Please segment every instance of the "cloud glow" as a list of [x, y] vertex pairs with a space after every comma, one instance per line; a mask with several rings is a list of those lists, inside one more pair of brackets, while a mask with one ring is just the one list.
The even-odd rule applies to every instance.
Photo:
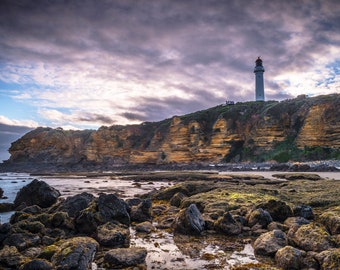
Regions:
[[[97, 128], [103, 125], [139, 123], [143, 121], [156, 121], [176, 115], [184, 114], [222, 104], [225, 100], [244, 101], [254, 100], [254, 76], [253, 71], [255, 59], [260, 55], [264, 61], [266, 98], [279, 100], [303, 94], [314, 95], [334, 93], [340, 93], [339, 73], [340, 53], [340, 43], [339, 22], [340, 6], [337, 0], [258, 1], [238, 0], [224, 1], [212, 0], [202, 1], [146, 0], [84, 1], [81, 5], [75, 0], [65, 2], [59, 1], [2, 0], [0, 7], [0, 94], [18, 107], [22, 104], [34, 108], [33, 116], [18, 112], [14, 120], [0, 109], [0, 123], [36, 125], [69, 128]], [[9, 89], [11, 85], [17, 85], [17, 89]]]

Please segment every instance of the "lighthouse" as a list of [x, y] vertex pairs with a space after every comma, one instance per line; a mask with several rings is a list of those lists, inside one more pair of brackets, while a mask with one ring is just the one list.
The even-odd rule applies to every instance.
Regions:
[[265, 100], [264, 93], [264, 83], [263, 74], [265, 70], [262, 64], [262, 60], [259, 56], [256, 61], [255, 60], [256, 65], [254, 69], [255, 77], [255, 89], [256, 101], [263, 101]]

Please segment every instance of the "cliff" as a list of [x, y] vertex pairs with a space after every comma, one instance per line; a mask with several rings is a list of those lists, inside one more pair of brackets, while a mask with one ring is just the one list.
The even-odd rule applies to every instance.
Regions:
[[305, 160], [321, 158], [331, 159], [340, 157], [340, 95], [333, 95], [313, 97], [314, 98], [301, 97], [280, 102], [274, 101], [237, 103], [233, 105], [222, 105], [209, 109], [182, 116], [177, 116], [158, 122], [147, 122], [137, 125], [101, 127], [97, 130], [72, 131], [60, 129], [38, 128], [28, 133], [18, 140], [13, 142], [9, 150], [11, 157], [5, 164], [9, 165], [32, 164], [36, 166], [49, 164], [55, 166], [66, 166], [70, 168], [74, 166], [98, 166], [105, 168], [121, 164], [157, 164], [210, 162], [214, 163], [227, 162], [275, 160], [282, 162], [290, 160]]

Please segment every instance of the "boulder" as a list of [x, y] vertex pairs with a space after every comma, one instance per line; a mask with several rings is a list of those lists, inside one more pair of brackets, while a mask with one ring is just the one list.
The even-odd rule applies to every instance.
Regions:
[[45, 225], [38, 221], [33, 221], [31, 222], [27, 220], [22, 220], [12, 225], [12, 232], [21, 233], [28, 232], [33, 234], [44, 233], [45, 229]]
[[306, 251], [313, 251], [320, 252], [332, 248], [334, 244], [330, 235], [323, 227], [313, 223], [309, 223], [311, 224], [303, 225], [297, 228], [291, 228], [288, 234], [289, 239], [290, 243], [292, 243], [297, 247], [302, 249]]
[[278, 266], [284, 270], [298, 270], [302, 268], [303, 263], [303, 259], [306, 255], [306, 252], [298, 249], [291, 246], [285, 246], [277, 251], [275, 255], [275, 260]]
[[40, 243], [41, 245], [41, 239], [39, 235], [38, 234], [26, 233], [11, 233], [13, 234], [9, 234], [7, 238], [3, 241], [5, 245], [14, 246], [20, 251], [21, 251], [29, 247], [38, 246]]
[[281, 201], [273, 200], [269, 200], [269, 201], [258, 206], [258, 208], [261, 208], [269, 212], [269, 213], [271, 217], [274, 221], [282, 222], [288, 218], [289, 217], [293, 216], [293, 212], [291, 209], [285, 202]]
[[52, 270], [54, 269], [52, 264], [49, 262], [43, 259], [34, 259], [24, 264], [20, 269], [21, 270]]
[[113, 269], [119, 269], [123, 268], [136, 266], [138, 265], [145, 264], [145, 259], [147, 254], [147, 250], [145, 248], [139, 247], [132, 247], [130, 248], [123, 248], [113, 249], [107, 252], [104, 257], [104, 267], [105, 267], [109, 269], [115, 268]]
[[199, 234], [204, 230], [205, 224], [205, 223], [200, 212], [195, 204], [191, 204], [188, 208], [184, 209], [183, 209], [179, 212], [175, 222], [175, 231], [185, 234]]
[[228, 212], [227, 212], [214, 223], [214, 229], [227, 235], [238, 235], [241, 233], [242, 229], [242, 228], [241, 224], [234, 219], [232, 215]]
[[279, 230], [275, 230], [268, 232], [261, 235], [255, 240], [254, 245], [254, 250], [255, 254], [259, 255], [270, 256], [274, 256], [277, 251], [281, 248], [285, 247], [287, 244], [287, 239], [286, 235], [283, 231]]
[[264, 210], [261, 208], [257, 208], [250, 212], [248, 216], [247, 217], [248, 226], [251, 227], [252, 227], [257, 224], [261, 225], [264, 229], [265, 228], [273, 221], [271, 216], [268, 211]]
[[[12, 203], [0, 203], [0, 213], [5, 212], [9, 212], [14, 210], [14, 204]], [[1, 223], [1, 219], [0, 221]]]
[[105, 224], [98, 227], [97, 232], [96, 239], [100, 245], [114, 248], [129, 247], [130, 243], [130, 234], [129, 227], [128, 227], [124, 225], [109, 222]]
[[39, 207], [46, 208], [51, 206], [56, 203], [59, 196], [60, 196], [60, 192], [43, 181], [40, 181], [35, 178], [32, 182], [25, 186], [17, 193], [14, 203], [15, 208], [24, 206], [24, 207], [32, 205], [38, 205]]
[[75, 237], [73, 238], [65, 239], [58, 241], [55, 245], [57, 246], [57, 250], [54, 254], [51, 259], [52, 264], [54, 265], [56, 269], [71, 270], [88, 270], [92, 269], [91, 265], [97, 249], [99, 245], [95, 240], [89, 237]]
[[275, 222], [271, 222], [267, 227], [268, 230], [274, 230], [276, 229], [281, 230], [287, 232], [289, 229], [289, 227], [281, 223], [277, 222], [273, 221]]
[[177, 192], [170, 200], [170, 205], [177, 207], [180, 207], [182, 200], [187, 197], [186, 195], [181, 192]]
[[284, 226], [285, 225], [289, 227], [297, 226], [297, 227], [311, 223], [310, 222], [310, 221], [304, 218], [305, 217], [291, 217], [287, 218], [284, 222]]
[[92, 205], [92, 207], [87, 208], [81, 211], [77, 217], [74, 221], [75, 227], [78, 232], [84, 234], [92, 236], [96, 231], [99, 224], [99, 223], [95, 215], [95, 211], [94, 209], [96, 205]]
[[5, 266], [8, 270], [8, 266], [11, 269], [19, 269], [19, 266], [25, 261], [25, 257], [19, 253], [18, 249], [14, 246], [11, 246], [5, 245], [0, 251], [0, 269], [4, 269], [1, 266]]
[[7, 238], [11, 230], [12, 225], [9, 223], [3, 223], [5, 224], [0, 224], [0, 246], [2, 246], [3, 241]]
[[4, 192], [2, 188], [0, 186], [0, 199], [4, 198], [3, 197]]
[[296, 206], [293, 208], [293, 212], [294, 216], [297, 216], [302, 217], [308, 220], [313, 220], [314, 218], [314, 214], [312, 208], [312, 207], [305, 205], [298, 205], [300, 206]]
[[81, 211], [89, 206], [90, 202], [94, 199], [94, 195], [84, 192], [83, 193], [75, 195], [76, 196], [69, 197], [64, 201], [60, 204], [59, 211], [63, 211], [67, 212], [70, 217], [75, 217], [79, 215], [80, 211]]
[[321, 214], [320, 219], [321, 222], [332, 235], [339, 234], [340, 234], [340, 214], [336, 212], [330, 211], [328, 211]]
[[151, 199], [144, 199], [146, 200], [142, 200], [138, 205], [131, 206], [130, 214], [131, 220], [131, 221], [138, 222], [151, 221], [152, 219], [152, 203]]
[[152, 224], [151, 222], [147, 221], [140, 223], [136, 225], [136, 230], [137, 232], [146, 233], [148, 234], [155, 230], [155, 228]]
[[83, 233], [90, 236], [96, 233], [98, 226], [110, 222], [114, 223], [119, 222], [126, 225], [130, 225], [130, 216], [128, 212], [128, 205], [122, 200], [113, 194], [105, 195], [107, 194], [101, 194], [98, 199], [92, 201], [89, 206], [85, 209], [83, 209], [75, 219], [75, 226], [78, 232]]
[[130, 225], [130, 216], [128, 212], [128, 205], [124, 201], [113, 194], [101, 194], [98, 199], [97, 206], [98, 209], [100, 222], [103, 224], [108, 222], [112, 222], [117, 221], [121, 223], [126, 225]]
[[317, 259], [321, 267], [321, 269], [340, 269], [340, 248], [336, 248], [332, 249], [326, 250], [316, 255], [316, 259]]

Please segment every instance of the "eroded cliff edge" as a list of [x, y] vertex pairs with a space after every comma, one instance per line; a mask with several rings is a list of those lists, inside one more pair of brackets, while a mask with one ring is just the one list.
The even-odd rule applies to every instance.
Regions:
[[182, 116], [177, 116], [158, 122], [147, 122], [137, 125], [101, 127], [97, 130], [72, 131], [60, 129], [38, 128], [28, 133], [18, 140], [13, 142], [9, 150], [11, 157], [4, 165], [9, 166], [39, 167], [48, 165], [72, 168], [92, 166], [98, 166], [104, 169], [121, 164], [158, 164], [181, 163], [218, 162], [260, 161], [273, 159], [282, 162], [293, 159], [300, 160], [323, 158], [340, 158], [340, 94], [329, 95], [310, 98], [304, 97], [279, 102], [275, 101], [237, 103], [233, 105], [222, 105], [209, 109]]

